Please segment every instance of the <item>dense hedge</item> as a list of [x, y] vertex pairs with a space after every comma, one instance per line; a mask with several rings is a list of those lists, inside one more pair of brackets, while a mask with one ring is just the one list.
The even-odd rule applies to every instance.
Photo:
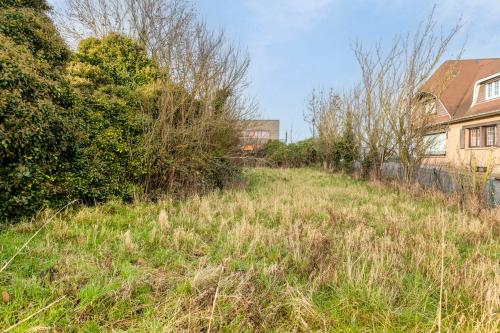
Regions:
[[151, 121], [149, 112], [140, 112], [142, 102], [145, 97], [141, 90], [145, 85], [153, 83], [156, 77], [156, 66], [147, 56], [146, 52], [132, 40], [123, 36], [112, 34], [102, 39], [91, 38], [81, 41], [77, 50], [67, 68], [67, 76], [78, 98], [78, 108], [82, 135], [73, 175], [70, 180], [70, 186], [73, 190], [73, 196], [88, 202], [103, 201], [113, 196], [126, 196], [138, 181], [141, 171], [141, 155], [138, 149], [141, 145], [145, 122]]
[[316, 139], [309, 139], [290, 144], [286, 144], [280, 141], [271, 141], [265, 145], [259, 155], [267, 159], [270, 164], [277, 167], [288, 167], [292, 168], [322, 165], [334, 170], [349, 172], [353, 171], [354, 162], [358, 159], [358, 147], [355, 143], [355, 141], [351, 136], [351, 132], [347, 132], [344, 136], [331, 140], [327, 141]]
[[[39, 208], [51, 201], [57, 202], [65, 197], [65, 178], [70, 171], [75, 154], [75, 144], [78, 136], [78, 130], [74, 121], [75, 113], [73, 108], [75, 100], [67, 82], [62, 77], [62, 66], [70, 54], [57, 34], [51, 22], [39, 8], [44, 8], [44, 2], [36, 1], [26, 3], [33, 3], [33, 7], [5, 7], [5, 2], [0, 9], [0, 204], [0, 219], [15, 218], [36, 212]], [[14, 1], [18, 6], [24, 2]]]
[[280, 167], [301, 167], [315, 165], [319, 163], [319, 154], [317, 145], [315, 140], [309, 139], [295, 143], [287, 144], [277, 140], [271, 141], [265, 145], [261, 153], [271, 164]]
[[24, 7], [31, 8], [39, 10], [46, 10], [50, 9], [50, 7], [46, 2], [46, 0], [2, 0], [0, 3], [0, 8], [5, 7]]
[[[101, 39], [91, 38], [81, 41], [75, 54], [69, 51], [46, 13], [49, 7], [44, 0], [4, 0], [0, 4], [0, 222], [11, 221], [33, 214], [45, 207], [59, 207], [74, 199], [87, 203], [101, 202], [113, 197], [128, 198], [136, 189], [153, 197], [168, 190], [182, 191], [203, 190], [224, 186], [240, 175], [240, 170], [224, 157], [237, 146], [238, 132], [232, 119], [227, 119], [223, 109], [231, 91], [219, 90], [211, 101], [202, 102], [178, 85], [159, 79], [160, 69], [137, 42], [125, 36], [111, 34]], [[174, 101], [171, 108], [161, 110], [159, 100], [166, 90]], [[167, 112], [168, 124], [161, 122], [161, 111]]]

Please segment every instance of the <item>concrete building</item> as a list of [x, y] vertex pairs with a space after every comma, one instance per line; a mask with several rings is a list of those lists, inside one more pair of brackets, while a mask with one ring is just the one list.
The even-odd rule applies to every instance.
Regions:
[[245, 120], [243, 123], [243, 129], [240, 138], [240, 148], [244, 151], [248, 151], [250, 152], [255, 151], [261, 148], [268, 142], [272, 140], [280, 140], [280, 124], [279, 120]]

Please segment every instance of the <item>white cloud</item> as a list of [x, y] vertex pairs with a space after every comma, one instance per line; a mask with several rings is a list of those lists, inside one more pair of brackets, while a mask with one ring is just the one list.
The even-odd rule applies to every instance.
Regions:
[[464, 28], [462, 32], [466, 40], [464, 57], [471, 58], [500, 57], [500, 27], [497, 20], [500, 16], [500, 0], [442, 0], [438, 5], [437, 16], [443, 20], [452, 22], [462, 16]]
[[449, 16], [462, 15], [466, 18], [475, 19], [476, 22], [483, 20], [485, 18], [489, 19], [498, 18], [498, 14], [500, 14], [500, 2], [497, 0], [441, 0], [438, 4], [438, 13], [448, 14]]
[[[424, 0], [420, 3], [428, 8], [428, 12], [436, 5], [436, 11], [435, 15], [439, 25], [446, 27], [457, 23], [458, 19], [462, 19], [463, 28], [462, 28], [459, 39], [465, 41], [463, 58], [477, 58], [500, 57], [500, 26], [498, 22], [500, 15], [500, 0]], [[408, 2], [401, 0], [372, 0], [379, 6], [392, 6], [402, 10], [408, 7]], [[428, 14], [422, 13], [422, 17]]]

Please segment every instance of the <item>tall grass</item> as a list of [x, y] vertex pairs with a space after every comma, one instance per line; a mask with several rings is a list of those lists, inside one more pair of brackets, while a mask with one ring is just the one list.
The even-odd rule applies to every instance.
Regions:
[[[378, 185], [308, 169], [282, 170], [259, 169], [248, 171], [248, 187], [180, 201], [165, 200], [157, 204], [138, 203], [128, 206], [112, 202], [98, 207], [84, 208], [53, 220], [0, 276], [0, 289], [10, 295], [9, 300], [0, 306], [0, 329], [13, 325], [64, 296], [63, 300], [17, 327], [19, 331], [38, 330], [98, 332], [103, 331], [175, 332], [182, 331], [267, 331], [351, 331], [421, 332], [425, 331], [496, 332], [500, 321], [498, 310], [500, 305], [499, 226], [495, 220], [472, 217], [445, 205], [437, 198], [419, 198]], [[0, 263], [6, 262], [37, 229], [44, 219], [6, 227], [0, 232]]]

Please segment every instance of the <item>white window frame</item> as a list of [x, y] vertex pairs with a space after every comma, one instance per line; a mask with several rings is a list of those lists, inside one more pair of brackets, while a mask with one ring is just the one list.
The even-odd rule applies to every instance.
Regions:
[[430, 101], [425, 104], [425, 110], [427, 114], [432, 115], [437, 115], [437, 105], [436, 101], [432, 100], [434, 101]]
[[426, 146], [425, 149], [425, 155], [429, 157], [436, 156], [446, 156], [447, 144], [447, 132], [439, 132], [437, 133], [428, 134], [424, 136], [424, 141]]
[[486, 137], [486, 146], [488, 147], [492, 147], [496, 146], [496, 140], [497, 140], [496, 136], [497, 132], [497, 128], [496, 125], [494, 126], [486, 126], [486, 131], [485, 129]]
[[490, 100], [492, 99], [499, 98], [500, 96], [500, 80], [497, 80], [486, 84], [486, 100]]
[[[469, 148], [477, 148], [481, 147], [481, 127], [476, 127], [472, 128], [469, 128]], [[475, 133], [474, 140], [473, 139], [473, 133]]]

